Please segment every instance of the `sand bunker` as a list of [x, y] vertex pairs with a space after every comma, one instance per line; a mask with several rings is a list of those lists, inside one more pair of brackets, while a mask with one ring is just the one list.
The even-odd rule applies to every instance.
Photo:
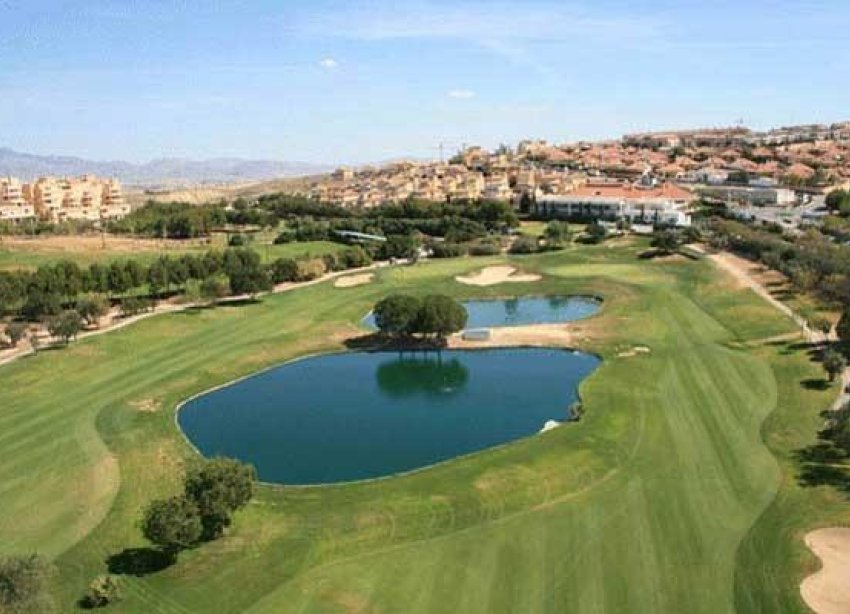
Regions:
[[374, 275], [370, 273], [363, 274], [341, 277], [334, 282], [334, 286], [338, 288], [346, 288], [360, 286], [372, 282]]
[[850, 528], [826, 528], [813, 531], [806, 535], [805, 543], [815, 555], [821, 559], [822, 569], [804, 579], [800, 587], [801, 595], [808, 606], [818, 614], [845, 614], [850, 612]]
[[509, 282], [518, 282], [522, 283], [535, 282], [541, 279], [540, 275], [518, 273], [514, 267], [510, 266], [490, 266], [472, 275], [466, 276], [459, 276], [455, 278], [458, 282], [469, 285], [480, 286], [489, 286]]
[[538, 433], [544, 433], [560, 427], [563, 423], [553, 420], [547, 420], [542, 428]]

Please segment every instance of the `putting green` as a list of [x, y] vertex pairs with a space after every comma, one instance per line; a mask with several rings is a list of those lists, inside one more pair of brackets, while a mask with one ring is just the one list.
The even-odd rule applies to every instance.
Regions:
[[[173, 424], [173, 407], [191, 394], [287, 358], [336, 348], [375, 300], [396, 289], [480, 297], [511, 293], [595, 293], [607, 297], [602, 314], [584, 324], [590, 340], [583, 346], [602, 355], [606, 361], [582, 386], [586, 415], [580, 423], [399, 478], [336, 487], [287, 489], [264, 487], [225, 538], [181, 555], [179, 563], [159, 573], [125, 579], [125, 597], [116, 612], [369, 612], [523, 611], [654, 612], [804, 611], [794, 584], [814, 562], [795, 539], [805, 528], [848, 515], [831, 487], [803, 488], [797, 484], [795, 450], [814, 441], [819, 412], [833, 394], [799, 382], [822, 376], [803, 350], [757, 342], [793, 330], [793, 324], [749, 291], [735, 290], [708, 261], [656, 263], [637, 260], [638, 246], [588, 247], [511, 261], [545, 279], [522, 287], [473, 288], [453, 282], [453, 276], [505, 261], [499, 258], [454, 260], [382, 272], [373, 284], [338, 293], [327, 283], [264, 299], [261, 303], [168, 315], [4, 366], [0, 377], [0, 551], [40, 551], [55, 557], [60, 570], [59, 596], [66, 611], [93, 576], [106, 570], [105, 560], [127, 548], [146, 546], [136, 527], [140, 509], [148, 500], [175, 490], [181, 466], [192, 454]], [[618, 358], [623, 347], [649, 346], [649, 354]]]

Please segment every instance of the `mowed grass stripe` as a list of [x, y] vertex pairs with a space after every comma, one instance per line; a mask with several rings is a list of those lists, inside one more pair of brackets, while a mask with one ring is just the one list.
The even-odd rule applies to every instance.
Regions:
[[[770, 499], [776, 470], [757, 436], [761, 421], [775, 398], [765, 353], [726, 350], [725, 342], [763, 337], [764, 331], [792, 332], [794, 328], [755, 298], [742, 293], [733, 300], [712, 300], [713, 293], [724, 293], [723, 278], [703, 262], [672, 266], [635, 260], [640, 244], [626, 249], [601, 247], [508, 260], [521, 268], [545, 274], [542, 283], [478, 289], [455, 284], [453, 276], [500, 260], [461, 260], [382, 272], [379, 283], [341, 291], [328, 284], [265, 299], [262, 304], [159, 317], [33, 361], [37, 369], [15, 374], [19, 395], [0, 390], [0, 423], [30, 440], [10, 453], [18, 438], [0, 439], [0, 468], [9, 460], [28, 479], [41, 474], [82, 481], [102, 454], [84, 443], [104, 440], [120, 461], [120, 486], [102, 521], [70, 540], [71, 532], [45, 538], [58, 527], [43, 524], [27, 536], [28, 543], [53, 543], [57, 551], [76, 543], [59, 558], [64, 598], [69, 604], [96, 573], [102, 573], [104, 557], [125, 547], [143, 544], [135, 525], [140, 507], [151, 497], [172, 491], [187, 449], [174, 428], [170, 407], [190, 394], [277, 361], [308, 352], [339, 347], [329, 336], [351, 327], [376, 299], [391, 291], [444, 292], [466, 297], [517, 293], [604, 293], [608, 299], [599, 322], [602, 335], [588, 346], [606, 356], [606, 363], [581, 387], [588, 411], [582, 423], [403, 478], [338, 488], [286, 490], [263, 489], [228, 537], [182, 556], [178, 566], [150, 577], [125, 579], [131, 588], [119, 611], [326, 611], [367, 609], [433, 612], [499, 610], [501, 603], [528, 611], [729, 611], [732, 601], [732, 572], [738, 543]], [[17, 482], [12, 502], [0, 507], [12, 526], [25, 520], [23, 482]], [[164, 408], [153, 414], [136, 411], [128, 402], [156, 396]], [[652, 354], [628, 359], [615, 357], [623, 346], [649, 345]], [[56, 500], [56, 513], [83, 519], [85, 513], [69, 501]], [[50, 455], [68, 446], [77, 465], [65, 468]], [[45, 430], [71, 435], [59, 446], [33, 433]], [[37, 499], [36, 510], [53, 504], [46, 495], [60, 487], [55, 479]], [[16, 464], [26, 454], [32, 466]]]

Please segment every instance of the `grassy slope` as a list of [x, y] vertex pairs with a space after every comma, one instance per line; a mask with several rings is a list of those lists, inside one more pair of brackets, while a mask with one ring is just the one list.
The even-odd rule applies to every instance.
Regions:
[[[0, 409], [0, 551], [39, 550], [58, 557], [64, 602], [70, 602], [103, 566], [104, 557], [143, 542], [134, 525], [140, 507], [152, 497], [174, 489], [177, 468], [190, 454], [174, 428], [172, 407], [189, 394], [288, 357], [337, 347], [336, 333], [346, 330], [377, 297], [402, 286], [467, 295], [518, 292], [593, 291], [609, 297], [592, 348], [608, 359], [582, 387], [588, 413], [582, 423], [398, 479], [319, 489], [264, 489], [226, 538], [183, 555], [179, 564], [159, 574], [129, 580], [123, 611], [357, 611], [361, 606], [392, 611], [731, 611], [736, 603], [749, 611], [783, 611], [799, 607], [794, 583], [801, 566], [809, 563], [793, 529], [838, 506], [828, 490], [806, 491], [820, 500], [789, 515], [784, 499], [803, 500], [783, 454], [810, 436], [815, 409], [829, 393], [799, 390], [798, 380], [818, 373], [801, 352], [729, 349], [728, 342], [764, 338], [791, 330], [789, 324], [749, 292], [728, 292], [707, 263], [661, 264], [636, 261], [633, 250], [601, 247], [521, 260], [523, 267], [549, 273], [544, 284], [475, 290], [450, 281], [455, 273], [485, 265], [489, 260], [459, 260], [382, 273], [377, 284], [342, 290], [323, 285], [267, 299], [261, 304], [156, 317], [121, 331], [4, 367]], [[623, 360], [615, 352], [634, 343], [649, 345], [652, 354]], [[141, 413], [132, 403], [152, 400], [164, 409]], [[779, 466], [761, 443], [761, 428], [780, 459]], [[770, 594], [778, 595], [771, 608], [759, 607]], [[111, 463], [102, 439], [119, 460]], [[794, 439], [774, 436], [795, 429]]]

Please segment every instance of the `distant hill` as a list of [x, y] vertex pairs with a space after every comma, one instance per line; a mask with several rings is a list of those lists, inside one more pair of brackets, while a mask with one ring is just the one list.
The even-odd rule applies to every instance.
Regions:
[[71, 156], [44, 156], [19, 152], [6, 148], [0, 148], [0, 176], [11, 175], [27, 181], [44, 175], [61, 176], [74, 176], [87, 173], [107, 177], [116, 177], [126, 184], [148, 187], [174, 187], [189, 185], [263, 181], [280, 178], [319, 174], [332, 170], [330, 166], [301, 162], [287, 162], [267, 160], [251, 160], [235, 158], [218, 158], [206, 160], [191, 160], [172, 158], [163, 158], [140, 164], [123, 161], [93, 161]]

